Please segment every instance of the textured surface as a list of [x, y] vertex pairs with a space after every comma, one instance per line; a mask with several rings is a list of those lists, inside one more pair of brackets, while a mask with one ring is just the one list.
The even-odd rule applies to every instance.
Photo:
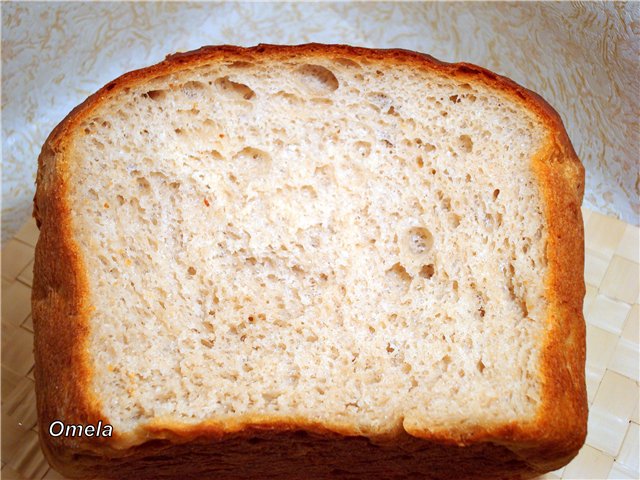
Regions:
[[74, 143], [71, 198], [75, 234], [87, 265], [93, 307], [90, 351], [95, 352], [94, 387], [105, 400], [105, 413], [121, 430], [165, 414], [187, 421], [234, 414], [299, 414], [320, 421], [354, 422], [362, 432], [390, 430], [411, 417], [425, 419], [432, 426], [502, 422], [530, 417], [542, 395], [535, 374], [539, 367], [537, 338], [543, 330], [547, 306], [542, 279], [547, 277], [542, 206], [529, 163], [530, 154], [542, 148], [546, 131], [531, 112], [501, 92], [382, 61], [310, 58], [263, 61], [258, 57], [250, 63], [227, 62], [136, 87], [102, 104], [79, 128], [82, 133]]
[[[562, 470], [546, 475], [547, 479], [636, 479], [640, 477], [638, 453], [639, 449], [638, 386], [639, 377], [638, 360], [640, 311], [638, 303], [638, 256], [639, 228], [583, 209], [586, 239], [586, 254], [585, 277], [587, 288], [584, 309], [587, 325], [587, 384], [590, 407], [589, 434], [586, 444], [576, 458]], [[38, 234], [34, 221], [29, 221], [2, 251], [2, 319], [3, 341], [2, 370], [2, 479], [61, 479], [60, 475], [49, 468], [37, 444], [36, 413], [33, 377], [32, 330], [30, 311], [30, 292], [33, 251]], [[637, 279], [629, 285], [627, 278]]]
[[456, 4], [329, 4], [315, 5], [261, 4], [90, 4], [37, 4], [17, 3], [2, 4], [2, 37], [3, 179], [2, 242], [12, 237], [30, 208], [37, 155], [47, 133], [70, 109], [103, 84], [122, 73], [160, 60], [168, 53], [196, 48], [205, 44], [303, 43], [310, 41], [351, 44], [384, 48], [397, 47], [423, 51], [446, 61], [470, 61], [507, 76], [544, 96], [560, 113], [587, 172], [586, 205], [601, 212], [616, 215], [636, 225], [640, 206], [638, 198], [638, 98], [639, 78], [638, 3], [589, 3], [467, 4], [462, 12]]
[[[384, 436], [386, 465], [362, 463], [351, 465], [345, 462], [344, 448], [336, 449], [336, 465], [355, 474], [387, 467], [389, 474], [403, 475], [410, 472], [434, 469], [438, 478], [450, 478], [451, 459], [466, 457], [470, 464], [456, 463], [456, 468], [475, 472], [475, 477], [493, 476], [502, 472], [529, 474], [559, 467], [573, 458], [586, 437], [587, 403], [583, 371], [585, 358], [585, 326], [581, 310], [584, 293], [583, 274], [583, 231], [580, 210], [584, 171], [574, 152], [558, 115], [540, 97], [505, 78], [469, 64], [444, 64], [424, 55], [404, 50], [371, 50], [340, 46], [311, 44], [297, 47], [262, 46], [249, 49], [234, 47], [213, 47], [171, 57], [160, 64], [128, 74], [108, 84], [71, 113], [54, 131], [45, 145], [39, 158], [38, 183], [34, 212], [41, 226], [34, 267], [33, 297], [38, 413], [42, 428], [58, 417], [74, 423], [97, 422], [104, 414], [101, 395], [89, 386], [93, 371], [91, 336], [98, 330], [93, 328], [94, 316], [106, 310], [99, 305], [102, 295], [94, 299], [92, 265], [84, 260], [95, 252], [86, 249], [97, 236], [75, 243], [83, 228], [75, 213], [87, 203], [100, 206], [100, 210], [91, 215], [99, 225], [106, 216], [100, 213], [109, 205], [91, 199], [91, 194], [75, 196], [74, 191], [84, 182], [77, 177], [79, 166], [92, 159], [82, 152], [80, 145], [91, 142], [95, 125], [108, 129], [111, 122], [92, 117], [109, 112], [120, 118], [124, 114], [108, 104], [120, 97], [168, 80], [171, 88], [188, 92], [187, 98], [196, 97], [192, 82], [177, 86], [185, 72], [200, 71], [210, 64], [229, 63], [230, 68], [245, 68], [247, 63], [266, 62], [267, 66], [284, 62], [307, 62], [290, 72], [292, 78], [303, 73], [302, 88], [328, 86], [335, 93], [341, 80], [349, 86], [348, 75], [343, 74], [339, 80], [319, 64], [333, 61], [352, 67], [355, 62], [378, 67], [374, 71], [376, 77], [401, 75], [401, 71], [418, 72], [437, 87], [445, 89], [450, 81], [458, 87], [448, 99], [452, 109], [465, 109], [465, 101], [483, 102], [491, 91], [501, 99], [496, 103], [499, 123], [488, 136], [501, 134], [502, 116], [514, 123], [517, 142], [527, 141], [527, 126], [533, 118], [543, 126], [543, 142], [533, 146], [529, 165], [539, 189], [545, 228], [547, 273], [543, 279], [547, 306], [544, 318], [545, 334], [537, 339], [539, 360], [540, 400], [533, 418], [522, 413], [515, 422], [485, 420], [468, 423], [445, 423], [446, 412], [433, 418], [417, 403], [415, 413], [406, 414], [400, 428], [393, 429], [393, 422], [378, 430], [364, 427], [355, 415], [347, 422], [321, 412], [319, 418], [287, 409], [282, 413], [256, 414], [250, 410], [234, 414], [222, 421], [214, 417], [205, 424], [183, 424], [171, 417], [154, 418], [150, 423], [140, 422], [135, 430], [117, 430], [117, 437], [108, 442], [99, 443], [87, 438], [43, 438], [50, 460], [59, 467], [82, 477], [95, 464], [89, 453], [82, 455], [84, 462], [74, 461], [70, 454], [80, 449], [112, 456], [112, 449], [145, 441], [131, 461], [143, 468], [146, 462], [142, 456], [158, 447], [154, 440], [168, 438], [198, 441], [219, 440], [215, 446], [204, 442], [198, 449], [200, 454], [209, 454], [211, 449], [217, 449], [223, 461], [209, 464], [211, 473], [225, 464], [245, 462], [246, 467], [240, 476], [251, 475], [251, 468], [262, 464], [264, 457], [239, 459], [236, 440], [240, 435], [248, 445], [252, 445], [248, 433], [255, 425], [283, 432], [282, 441], [290, 440], [292, 450], [303, 446], [303, 439], [283, 433], [294, 429], [310, 429], [321, 434], [311, 454], [331, 458], [333, 448], [345, 443], [338, 440], [335, 445], [321, 439], [337, 431], [342, 435], [366, 435], [374, 443]], [[519, 296], [517, 282], [525, 278], [530, 266], [524, 268], [525, 275], [518, 273], [517, 259], [527, 257], [527, 246], [522, 244], [522, 253], [503, 252], [507, 261], [515, 259], [515, 272], [492, 296]], [[401, 101], [397, 97], [387, 111], [379, 110], [378, 123], [387, 115], [394, 117], [424, 101], [443, 104], [445, 95], [431, 99], [422, 95], [420, 100]], [[455, 146], [448, 146], [444, 157], [462, 150], [471, 155], [473, 142], [481, 150], [486, 145], [476, 137], [477, 131], [472, 128], [458, 138], [454, 135]], [[468, 128], [473, 119], [440, 109], [445, 125], [462, 120], [457, 129]], [[381, 145], [390, 150], [384, 156], [387, 161], [392, 159], [396, 132], [392, 129], [391, 141], [382, 135], [371, 147], [372, 152]], [[519, 208], [521, 195], [527, 195], [527, 174], [516, 172], [518, 200], [510, 209]], [[252, 96], [248, 88], [223, 77], [211, 81], [211, 88], [221, 80], [223, 85], [235, 85], [246, 101]], [[140, 93], [146, 102], [169, 98], [169, 94], [156, 89]], [[499, 141], [491, 147], [501, 156], [507, 151], [520, 155], [510, 141], [505, 145]], [[440, 159], [430, 171], [432, 175], [444, 164], [444, 176], [453, 175], [454, 165]], [[402, 462], [395, 461], [407, 442], [418, 449]], [[419, 242], [409, 241], [420, 250], [426, 250], [429, 235], [423, 234], [420, 226]], [[495, 173], [475, 182], [481, 185], [492, 179], [498, 180], [503, 172], [497, 166]], [[363, 457], [374, 455], [377, 447], [362, 445], [360, 450]], [[528, 359], [507, 355], [502, 361], [526, 364]], [[409, 118], [417, 124], [434, 110], [426, 108], [424, 113]], [[489, 117], [497, 112], [489, 101], [481, 110]], [[518, 308], [521, 324], [529, 308], [525, 301]], [[168, 452], [161, 457], [167, 469], [178, 467], [168, 459]], [[251, 156], [241, 155], [242, 162], [264, 158], [254, 152]], [[500, 203], [496, 189], [489, 188], [486, 195]], [[130, 147], [127, 142], [120, 147], [114, 143], [113, 150], [125, 153]], [[178, 240], [189, 228], [177, 228], [172, 237]], [[169, 131], [181, 137], [189, 131], [180, 127]], [[445, 229], [462, 228], [468, 220], [459, 219], [459, 225], [448, 225]], [[356, 175], [348, 182], [341, 183], [343, 188], [357, 185]], [[441, 146], [442, 140], [430, 139], [435, 153]], [[448, 398], [456, 393], [454, 389], [432, 398]], [[145, 347], [146, 334], [132, 343]], [[407, 159], [407, 168], [420, 168], [420, 162], [412, 162]], [[287, 164], [281, 158], [272, 160], [275, 166], [282, 167]], [[430, 120], [418, 131], [429, 135]], [[352, 260], [359, 258], [352, 246], [347, 257]], [[124, 136], [145, 134], [144, 127], [141, 132], [127, 130]], [[489, 219], [474, 214], [475, 222], [482, 223]], [[442, 446], [447, 443], [456, 443], [455, 452]], [[434, 343], [448, 343], [444, 333]], [[169, 182], [167, 186], [179, 189], [181, 182]], [[504, 329], [503, 338], [519, 329]], [[487, 148], [486, 153], [480, 160], [491, 158], [491, 149]], [[506, 179], [498, 184], [511, 192]], [[204, 469], [203, 465], [190, 465], [192, 471]], [[169, 150], [181, 141], [169, 141], [167, 145]], [[289, 114], [285, 118], [294, 122], [299, 116]], [[98, 160], [95, 167], [98, 171], [106, 166]], [[497, 268], [490, 262], [479, 269]], [[127, 329], [118, 327], [115, 334], [124, 334]], [[252, 114], [241, 122], [251, 124]], [[159, 265], [176, 265], [172, 259]], [[464, 89], [471, 89], [472, 95], [465, 97]], [[255, 133], [247, 138], [259, 140], [260, 136]], [[450, 208], [458, 209], [452, 196]], [[462, 259], [464, 251], [451, 256]], [[454, 167], [459, 169], [464, 163], [461, 159]], [[447, 184], [443, 178], [434, 187]], [[147, 133], [164, 130], [152, 127]], [[180, 257], [182, 250], [177, 248], [173, 252]], [[536, 233], [522, 233], [535, 239]], [[195, 277], [194, 267], [186, 271]], [[142, 182], [142, 190], [148, 189], [147, 182]], [[401, 94], [389, 92], [390, 99]], [[341, 157], [338, 153], [335, 161], [338, 166]], [[149, 162], [136, 156], [136, 162]], [[334, 142], [336, 147], [347, 139]], [[129, 173], [136, 173], [136, 163]], [[473, 201], [483, 203], [473, 194]], [[60, 322], [65, 322], [65, 329], [60, 329]], [[439, 241], [434, 231], [433, 242]], [[525, 113], [513, 114], [521, 108]], [[464, 291], [462, 280], [458, 290]], [[493, 345], [489, 351], [501, 348]]]

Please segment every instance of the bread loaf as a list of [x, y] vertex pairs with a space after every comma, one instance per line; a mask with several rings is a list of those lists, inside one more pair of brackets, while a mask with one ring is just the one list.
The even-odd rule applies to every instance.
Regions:
[[[33, 307], [39, 425], [43, 448], [52, 466], [71, 478], [526, 478], [561, 467], [578, 452], [586, 433], [584, 290], [581, 203], [585, 175], [556, 112], [537, 95], [496, 74], [470, 64], [446, 64], [414, 52], [311, 44], [299, 46], [211, 47], [171, 56], [160, 64], [121, 76], [87, 99], [52, 132], [40, 153], [34, 213], [42, 232], [36, 249]], [[83, 427], [82, 435], [67, 431], [70, 425]]]

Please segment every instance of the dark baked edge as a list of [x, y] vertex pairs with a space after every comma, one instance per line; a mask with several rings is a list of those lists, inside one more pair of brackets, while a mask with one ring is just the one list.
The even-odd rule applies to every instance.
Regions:
[[[86, 346], [90, 316], [88, 281], [79, 249], [73, 239], [67, 193], [69, 182], [67, 151], [77, 126], [114, 93], [157, 77], [209, 62], [222, 60], [283, 59], [292, 57], [368, 59], [436, 71], [461, 81], [479, 82], [507, 95], [534, 113], [546, 125], [549, 132], [548, 144], [532, 158], [532, 164], [539, 181], [548, 229], [546, 294], [548, 302], [548, 334], [542, 349], [540, 373], [543, 385], [543, 402], [534, 421], [451, 431], [397, 431], [381, 440], [388, 446], [419, 443], [428, 450], [440, 451], [446, 444], [453, 455], [436, 456], [430, 460], [435, 473], [438, 459], [455, 471], [454, 462], [482, 446], [486, 461], [475, 464], [474, 470], [481, 476], [491, 472], [491, 457], [497, 465], [511, 456], [511, 473], [531, 474], [559, 468], [575, 456], [586, 436], [587, 403], [584, 376], [585, 352], [585, 326], [582, 314], [584, 249], [583, 225], [580, 208], [584, 186], [584, 170], [573, 148], [558, 114], [539, 96], [508, 79], [480, 67], [465, 63], [447, 64], [423, 54], [399, 49], [385, 50], [360, 48], [341, 45], [306, 44], [295, 46], [260, 45], [249, 48], [230, 46], [206, 47], [190, 52], [172, 55], [157, 65], [128, 73], [109, 83], [72, 111], [50, 134], [38, 159], [34, 216], [41, 230], [35, 256], [32, 302], [35, 339], [35, 371], [41, 443], [50, 463], [65, 474], [84, 478], [93, 470], [109, 477], [108, 464], [116, 465], [119, 461], [103, 459], [127, 456], [127, 462], [140, 461], [162, 445], [162, 449], [219, 452], [239, 438], [249, 440], [256, 430], [270, 432], [272, 442], [288, 438], [296, 431], [306, 431], [316, 437], [359, 441], [358, 432], [345, 426], [317, 425], [303, 419], [246, 419], [232, 426], [213, 422], [198, 425], [160, 423], [136, 434], [136, 439], [120, 434], [109, 440], [96, 439], [51, 438], [47, 432], [49, 422], [62, 418], [68, 423], [95, 424], [102, 419], [100, 401], [88, 388], [91, 375], [90, 358]], [[142, 439], [150, 443], [127, 450], [121, 449]], [[429, 455], [417, 455], [421, 448], [413, 449], [416, 456], [428, 461]], [[185, 476], [187, 464], [175, 471]]]

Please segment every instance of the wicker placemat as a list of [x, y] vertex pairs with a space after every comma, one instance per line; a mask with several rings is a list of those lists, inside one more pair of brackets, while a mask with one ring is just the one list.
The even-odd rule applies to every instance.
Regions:
[[[567, 467], [542, 477], [546, 479], [602, 479], [607, 478], [640, 479], [639, 456], [639, 323], [639, 228], [583, 209], [586, 235], [586, 254], [585, 277], [587, 288], [584, 310], [587, 323], [587, 385], [590, 411], [587, 442], [577, 457]], [[49, 467], [38, 445], [33, 374], [32, 327], [30, 311], [30, 288], [32, 281], [33, 252], [38, 233], [34, 223], [30, 220], [2, 251], [2, 438], [1, 473], [3, 479], [59, 479], [63, 478]]]

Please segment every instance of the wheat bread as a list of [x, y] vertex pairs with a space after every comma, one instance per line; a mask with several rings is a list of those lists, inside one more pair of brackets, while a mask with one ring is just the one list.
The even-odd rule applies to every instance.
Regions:
[[[53, 131], [40, 153], [34, 214], [42, 230], [36, 251], [33, 299], [38, 410], [41, 441], [50, 464], [70, 477], [144, 478], [525, 478], [563, 466], [578, 452], [586, 433], [583, 247], [581, 204], [585, 174], [557, 114], [537, 95], [496, 74], [469, 64], [445, 64], [415, 52], [311, 44], [301, 46], [211, 47], [171, 56], [160, 64], [121, 76], [87, 99]], [[113, 426], [111, 437], [50, 435], [49, 427], [56, 419], [65, 424]]]

